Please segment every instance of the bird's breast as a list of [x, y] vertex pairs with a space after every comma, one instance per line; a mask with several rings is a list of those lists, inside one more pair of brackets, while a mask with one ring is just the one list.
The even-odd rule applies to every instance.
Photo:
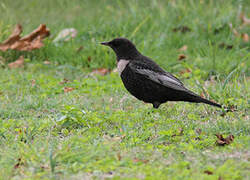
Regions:
[[126, 67], [129, 62], [129, 60], [120, 59], [117, 64], [117, 70], [119, 74], [120, 76], [121, 74]]

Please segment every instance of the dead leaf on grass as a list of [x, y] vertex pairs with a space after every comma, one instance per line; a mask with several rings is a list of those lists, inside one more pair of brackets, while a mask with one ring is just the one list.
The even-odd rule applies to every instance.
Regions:
[[185, 69], [180, 71], [180, 73], [181, 75], [187, 73], [191, 73], [192, 72], [191, 69], [187, 68]]
[[69, 80], [65, 78], [60, 82], [58, 83], [62, 85], [63, 84], [65, 84], [69, 82]]
[[84, 49], [84, 46], [79, 46], [81, 47], [77, 48], [76, 53], [78, 53]]
[[209, 175], [212, 175], [214, 173], [212, 171], [206, 170], [203, 172]]
[[247, 42], [245, 43], [249, 42], [249, 35], [247, 33], [243, 33], [242, 35], [241, 33], [241, 36], [244, 42]]
[[92, 72], [92, 74], [98, 74], [103, 76], [108, 74], [109, 72], [110, 74], [110, 70], [106, 68], [97, 68], [99, 69], [94, 69]]
[[250, 25], [250, 19], [247, 18], [244, 14], [245, 13], [241, 13], [240, 16], [241, 21], [242, 25]]
[[91, 56], [87, 56], [89, 57], [87, 58], [88, 62], [91, 62], [92, 59]]
[[187, 45], [183, 45], [179, 50], [180, 51], [187, 51], [188, 47]]
[[64, 87], [64, 93], [66, 93], [70, 92], [74, 90], [74, 88], [68, 87]]
[[22, 56], [20, 56], [17, 60], [13, 62], [8, 64], [8, 67], [11, 69], [17, 68], [21, 68], [24, 67], [24, 57]]
[[180, 61], [184, 59], [186, 59], [186, 55], [182, 54], [179, 54], [178, 59]]
[[133, 160], [134, 163], [140, 162], [144, 162], [142, 163], [146, 164], [150, 161], [148, 160], [141, 159], [135, 158]]
[[19, 23], [15, 28], [14, 30], [7, 40], [6, 40], [2, 43], [0, 43], [0, 50], [5, 51], [10, 50], [8, 49], [23, 51], [30, 51], [34, 49], [38, 49], [42, 47], [44, 45], [42, 41], [44, 41], [42, 40], [50, 35], [50, 33], [49, 29], [47, 29], [45, 24], [41, 24], [39, 27], [29, 34], [21, 38], [20, 34], [22, 33], [22, 27]]
[[217, 145], [221, 146], [228, 145], [233, 142], [234, 138], [234, 136], [230, 134], [228, 137], [224, 138], [223, 135], [219, 134], [216, 134], [217, 140], [216, 141]]

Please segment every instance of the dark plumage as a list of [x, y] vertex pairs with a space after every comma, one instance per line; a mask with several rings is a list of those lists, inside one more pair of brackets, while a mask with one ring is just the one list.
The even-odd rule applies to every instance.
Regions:
[[159, 108], [160, 104], [164, 103], [168, 101], [183, 101], [199, 103], [204, 103], [222, 108], [220, 104], [215, 103], [203, 98], [184, 87], [184, 84], [177, 78], [171, 74], [165, 71], [154, 62], [154, 61], [147, 57], [142, 55], [136, 48], [132, 42], [125, 38], [116, 38], [111, 41], [100, 43], [103, 45], [109, 46], [115, 51], [117, 58], [117, 68], [122, 80], [124, 85], [129, 92], [138, 99], [148, 103], [152, 103], [154, 108]]

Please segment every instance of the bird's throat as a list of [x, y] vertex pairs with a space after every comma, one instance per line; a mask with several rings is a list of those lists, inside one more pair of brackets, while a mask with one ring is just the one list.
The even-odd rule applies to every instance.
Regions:
[[127, 65], [130, 61], [128, 60], [120, 59], [117, 64], [117, 70], [119, 74], [120, 76], [121, 74], [126, 67]]

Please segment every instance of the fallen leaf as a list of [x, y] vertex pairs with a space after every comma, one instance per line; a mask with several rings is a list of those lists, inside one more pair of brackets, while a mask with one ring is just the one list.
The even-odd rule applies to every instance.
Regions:
[[88, 56], [87, 60], [89, 61], [87, 62], [91, 62], [91, 56]]
[[241, 33], [241, 36], [244, 42], [249, 42], [249, 37], [247, 33], [243, 33], [242, 35]]
[[183, 33], [189, 32], [192, 30], [187, 26], [180, 26], [175, 28], [174, 27], [173, 32], [178, 32], [179, 31]]
[[135, 158], [133, 160], [134, 163], [141, 162], [143, 162], [145, 164], [149, 162], [149, 160], [146, 160]]
[[191, 73], [192, 71], [188, 68], [185, 69], [181, 71], [180, 70], [180, 74]]
[[0, 43], [0, 50], [5, 51], [9, 49], [9, 47], [21, 38], [20, 35], [22, 32], [22, 26], [19, 24], [17, 24], [11, 35], [10, 34], [9, 38], [2, 43]]
[[61, 84], [61, 85], [69, 82], [69, 80], [65, 78], [60, 82], [58, 83]]
[[29, 34], [21, 38], [20, 35], [22, 32], [22, 27], [19, 23], [15, 28], [9, 38], [2, 43], [0, 45], [0, 50], [5, 51], [9, 49], [23, 51], [30, 51], [34, 49], [38, 49], [42, 47], [43, 46], [43, 42], [42, 42], [44, 38], [48, 37], [50, 33], [49, 29], [47, 29], [45, 24], [41, 24], [39, 27]]
[[240, 20], [241, 18], [242, 25], [250, 25], [250, 19], [247, 18], [244, 14], [245, 13], [241, 13], [240, 16]]
[[74, 88], [68, 87], [64, 87], [64, 93], [66, 93], [70, 92], [74, 90]]
[[94, 69], [92, 72], [92, 74], [98, 74], [103, 76], [108, 74], [109, 72], [110, 74], [110, 70], [105, 68], [97, 68], [99, 69]]
[[189, 48], [188, 47], [187, 45], [183, 45], [179, 50], [180, 51], [185, 51]]
[[51, 62], [47, 60], [46, 60], [42, 63], [46, 65], [52, 64], [51, 63]]
[[13, 62], [8, 64], [8, 67], [11, 69], [17, 68], [21, 68], [24, 67], [24, 57], [22, 56], [20, 56], [17, 60]]
[[206, 170], [203, 172], [209, 175], [212, 175], [214, 173], [208, 170]]
[[81, 46], [75, 51], [78, 53], [84, 49], [84, 48], [85, 47]]
[[228, 145], [233, 142], [234, 138], [234, 136], [232, 135], [227, 136], [229, 137], [224, 138], [223, 135], [219, 134], [216, 134], [217, 140], [216, 141], [217, 145], [221, 146]]
[[78, 32], [77, 31], [76, 29], [72, 28], [68, 28], [61, 30], [57, 36], [53, 41], [55, 43], [59, 42], [60, 41], [69, 41], [71, 39], [76, 37]]
[[183, 54], [179, 54], [178, 59], [180, 61], [186, 58], [186, 55]]

